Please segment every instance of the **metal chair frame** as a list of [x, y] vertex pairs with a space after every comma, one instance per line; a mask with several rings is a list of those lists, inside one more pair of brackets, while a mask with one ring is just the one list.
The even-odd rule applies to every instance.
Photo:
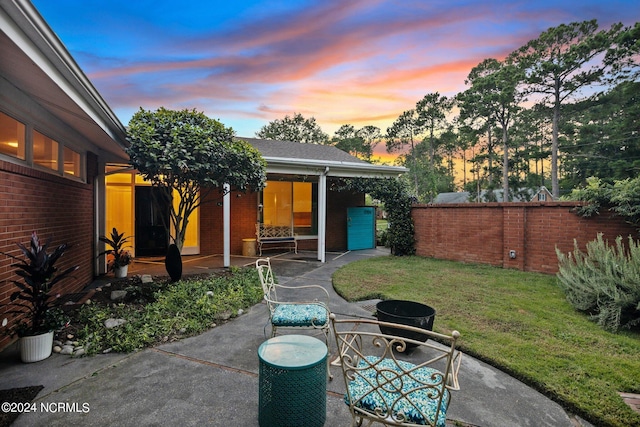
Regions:
[[[330, 317], [338, 349], [341, 367], [346, 388], [345, 402], [349, 407], [352, 417], [352, 426], [360, 426], [366, 421], [368, 425], [378, 423], [388, 426], [421, 426], [444, 427], [446, 422], [446, 412], [451, 399], [451, 391], [459, 390], [458, 375], [462, 355], [455, 347], [460, 335], [456, 330], [448, 335], [433, 332], [410, 326], [367, 319], [339, 319], [332, 313]], [[405, 335], [407, 331], [425, 335], [429, 338], [424, 342], [380, 332], [379, 325], [393, 328], [396, 335]]]
[[[307, 329], [318, 330], [323, 333], [329, 354], [331, 352], [329, 343], [330, 327], [331, 323], [329, 317], [331, 313], [329, 309], [329, 294], [327, 290], [319, 285], [311, 285], [289, 286], [277, 284], [274, 277], [269, 258], [259, 258], [255, 263], [264, 293], [264, 299], [268, 307], [269, 313], [269, 319], [267, 324], [264, 328], [265, 337], [267, 325], [271, 325], [272, 330], [271, 337], [275, 337], [280, 329]], [[316, 307], [323, 312], [326, 320], [324, 323], [316, 323], [315, 319], [311, 319], [306, 323], [293, 326], [291, 325], [278, 325], [274, 320], [274, 314], [278, 308], [288, 307], [293, 309], [304, 306], [309, 306]], [[296, 292], [301, 291], [305, 294], [313, 294], [314, 298], [308, 301], [281, 300], [278, 296], [278, 290], [285, 292]], [[327, 360], [327, 374], [330, 380], [334, 379]]]

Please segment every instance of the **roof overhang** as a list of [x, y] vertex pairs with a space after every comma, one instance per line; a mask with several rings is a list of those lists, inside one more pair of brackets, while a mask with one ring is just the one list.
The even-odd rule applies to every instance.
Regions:
[[267, 173], [301, 175], [318, 175], [325, 174], [329, 177], [337, 177], [354, 178], [358, 177], [369, 178], [395, 178], [408, 171], [404, 167], [377, 165], [366, 163], [358, 163], [324, 160], [300, 159], [273, 157], [264, 157], [267, 163]]
[[90, 144], [108, 161], [129, 161], [124, 149], [128, 145], [125, 128], [71, 56], [63, 44], [31, 3], [26, 0], [0, 0], [0, 71], [0, 76], [40, 105], [54, 116], [73, 129]]

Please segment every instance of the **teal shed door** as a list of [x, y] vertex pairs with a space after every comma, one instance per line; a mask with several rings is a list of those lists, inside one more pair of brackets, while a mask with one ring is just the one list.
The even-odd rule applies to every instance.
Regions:
[[368, 249], [375, 248], [376, 244], [375, 235], [375, 207], [355, 207], [353, 208], [348, 208], [347, 215], [347, 250], [353, 250]]

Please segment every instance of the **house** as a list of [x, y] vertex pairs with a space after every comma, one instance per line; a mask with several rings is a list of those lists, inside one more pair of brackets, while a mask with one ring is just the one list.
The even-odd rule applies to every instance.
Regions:
[[[31, 3], [23, 0], [0, 0], [0, 117], [0, 251], [19, 255], [15, 242], [27, 243], [33, 230], [53, 245], [65, 242], [73, 245], [60, 262], [61, 266], [80, 265], [79, 269], [66, 284], [66, 290], [70, 292], [91, 281], [95, 273], [94, 256], [98, 232], [96, 214], [99, 204], [98, 193], [99, 177], [107, 162], [127, 162], [125, 131], [124, 127]], [[8, 299], [8, 280], [12, 275], [12, 260], [0, 255], [0, 305]]]
[[538, 190], [539, 191], [535, 192], [533, 196], [531, 197], [530, 202], [537, 202], [554, 201], [554, 198], [552, 194], [545, 186], [541, 186]]
[[[245, 138], [238, 138], [247, 142], [260, 152], [267, 164], [267, 187], [259, 193], [233, 193], [223, 196], [214, 191], [190, 218], [182, 254], [196, 254], [205, 255], [224, 254], [225, 258], [232, 254], [242, 254], [243, 239], [255, 238], [257, 222], [275, 225], [293, 225], [299, 248], [316, 251], [319, 260], [324, 261], [326, 250], [346, 250], [347, 208], [364, 205], [364, 193], [351, 194], [332, 190], [332, 183], [342, 178], [358, 177], [379, 178], [398, 177], [406, 168], [370, 164], [332, 146]], [[106, 230], [114, 227], [132, 237], [134, 250], [137, 255], [164, 255], [168, 239], [162, 225], [162, 215], [167, 215], [168, 206], [162, 214], [153, 203], [153, 188], [123, 164], [108, 164], [106, 178]]]
[[[494, 190], [481, 190], [478, 200], [472, 197], [471, 193], [466, 191], [460, 192], [453, 192], [439, 193], [434, 200], [433, 204], [443, 204], [479, 202], [503, 202], [503, 189], [496, 189]], [[510, 202], [529, 202], [550, 201], [554, 200], [549, 190], [542, 186], [537, 191], [529, 188], [519, 188], [516, 192], [510, 191]]]
[[[20, 256], [16, 242], [27, 243], [33, 230], [52, 245], [67, 243], [72, 246], [58, 263], [60, 268], [78, 265], [80, 269], [59, 289], [62, 294], [77, 292], [104, 271], [104, 259], [96, 257], [102, 248], [98, 237], [114, 226], [134, 237], [134, 248], [153, 253], [167, 241], [166, 236], [158, 235], [157, 213], [150, 208], [151, 186], [127, 167], [128, 160], [125, 128], [29, 0], [0, 0], [0, 251]], [[301, 247], [316, 250], [323, 261], [326, 249], [345, 249], [346, 207], [364, 205], [364, 194], [337, 193], [331, 189], [331, 181], [344, 177], [394, 177], [404, 172], [404, 168], [373, 165], [351, 156], [333, 147], [248, 139], [263, 155], [267, 162], [268, 186], [264, 193], [228, 194], [218, 200], [213, 197], [199, 209], [192, 219], [185, 244], [185, 253], [224, 254], [227, 266], [229, 255], [242, 253], [242, 239], [255, 237], [255, 222], [294, 223], [301, 240]], [[0, 307], [7, 303], [14, 286], [10, 281], [17, 278], [10, 258], [0, 255]]]
[[470, 193], [466, 191], [462, 192], [448, 192], [438, 193], [433, 202], [435, 204], [444, 204], [465, 203], [469, 202]]

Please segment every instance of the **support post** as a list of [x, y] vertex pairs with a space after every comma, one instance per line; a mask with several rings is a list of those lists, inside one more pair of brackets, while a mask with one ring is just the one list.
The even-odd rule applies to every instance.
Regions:
[[326, 221], [327, 199], [327, 175], [329, 171], [329, 167], [326, 167], [319, 177], [318, 190], [318, 251], [317, 257], [322, 263], [326, 262]]
[[223, 187], [224, 194], [223, 199], [223, 263], [224, 267], [230, 267], [230, 232], [231, 228], [230, 221], [230, 200], [231, 202], [230, 188], [229, 184], [224, 184]]

